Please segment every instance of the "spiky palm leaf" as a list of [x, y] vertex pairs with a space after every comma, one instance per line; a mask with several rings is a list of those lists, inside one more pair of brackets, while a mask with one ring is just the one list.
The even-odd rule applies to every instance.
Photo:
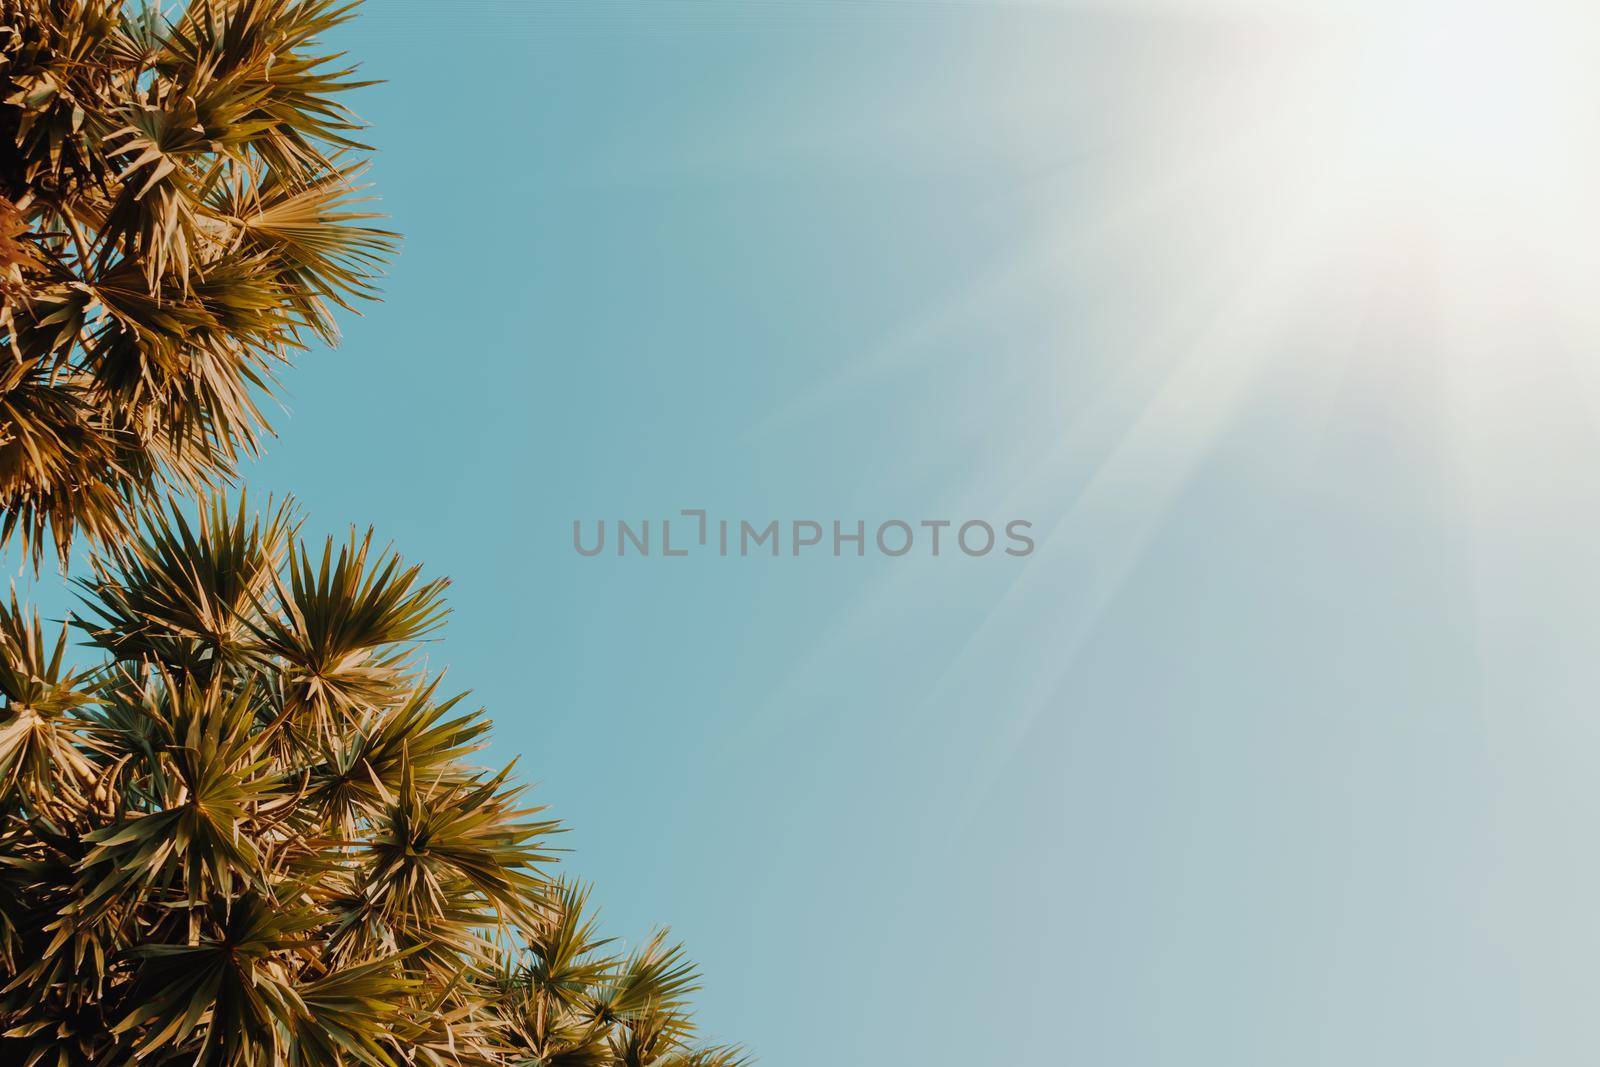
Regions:
[[174, 510], [147, 514], [139, 540], [106, 552], [79, 586], [90, 610], [75, 623], [108, 660], [88, 673], [69, 668], [62, 646], [14, 601], [0, 611], [0, 1064], [198, 1064], [234, 1067], [696, 1067], [727, 1067], [743, 1061], [737, 1050], [697, 1048], [686, 1001], [698, 978], [680, 950], [659, 933], [628, 954], [600, 936], [583, 888], [551, 879], [548, 839], [559, 830], [507, 777], [474, 764], [489, 724], [412, 667], [414, 642], [441, 620], [440, 586], [388, 553], [372, 555], [370, 534], [308, 548], [287, 505], [260, 516], [215, 500], [191, 517]]
[[0, 0], [0, 544], [19, 537], [37, 565], [51, 545], [64, 560], [75, 529], [103, 541], [124, 530], [135, 508], [163, 487], [201, 488], [229, 478], [238, 457], [254, 452], [266, 427], [258, 407], [279, 368], [311, 339], [336, 339], [331, 309], [374, 294], [373, 278], [394, 246], [394, 235], [373, 226], [359, 191], [359, 125], [341, 99], [363, 82], [318, 40], [352, 16], [354, 4], [338, 0], [194, 0], [171, 17], [152, 5], [136, 12], [122, 0]]

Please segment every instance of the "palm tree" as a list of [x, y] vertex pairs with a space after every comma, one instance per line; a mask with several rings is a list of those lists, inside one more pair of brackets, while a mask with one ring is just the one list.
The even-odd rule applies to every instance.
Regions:
[[697, 1048], [685, 998], [696, 986], [695, 970], [661, 932], [626, 952], [599, 936], [583, 888], [551, 877], [549, 840], [559, 829], [507, 776], [473, 764], [490, 724], [415, 668], [415, 644], [441, 624], [443, 585], [372, 545], [370, 533], [308, 547], [288, 506], [257, 517], [213, 497], [190, 522], [178, 508], [147, 514], [140, 538], [91, 559], [92, 576], [77, 582], [87, 611], [72, 622], [104, 659], [91, 670], [68, 665], [66, 626], [53, 642], [15, 600], [0, 606], [0, 1059], [6, 1065], [212, 1064], [245, 1067], [364, 1065], [727, 1067], [744, 1059], [734, 1048]]
[[[49, 1067], [191, 1064], [236, 1067], [608, 1067], [723, 1067], [744, 1061], [738, 1049], [697, 1047], [687, 1004], [697, 973], [663, 931], [627, 952], [600, 936], [583, 887], [553, 877], [549, 838], [559, 830], [509, 777], [474, 764], [490, 724], [416, 668], [414, 648], [443, 621], [442, 587], [363, 536], [308, 547], [287, 505], [258, 518], [212, 494], [268, 431], [258, 408], [287, 359], [314, 340], [334, 341], [333, 310], [366, 296], [395, 241], [361, 205], [359, 124], [340, 101], [360, 81], [317, 40], [353, 14], [347, 0], [196, 0], [172, 17], [118, 0], [0, 0], [0, 547], [17, 539], [36, 567], [51, 548], [64, 563], [76, 531], [99, 545], [79, 586], [88, 611], [72, 621], [104, 661], [85, 669], [13, 597], [0, 618], [0, 1064]], [[196, 518], [157, 500], [171, 488], [204, 496]]]
[[363, 83], [317, 39], [351, 17], [347, 0], [195, 0], [173, 18], [150, 6], [136, 12], [123, 0], [0, 0], [0, 365], [0, 545], [19, 538], [37, 566], [49, 545], [64, 562], [75, 529], [101, 541], [124, 532], [137, 507], [165, 487], [192, 490], [227, 480], [240, 457], [254, 453], [266, 428], [259, 407], [288, 357], [314, 339], [335, 340], [332, 308], [372, 294], [373, 276], [394, 245], [394, 235], [370, 226], [357, 182], [364, 150], [342, 95]]

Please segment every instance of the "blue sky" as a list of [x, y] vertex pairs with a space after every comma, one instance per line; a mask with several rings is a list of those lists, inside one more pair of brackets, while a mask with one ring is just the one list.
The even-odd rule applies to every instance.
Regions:
[[[1300, 80], [1319, 37], [1200, 5], [498, 0], [372, 0], [342, 41], [381, 84], [359, 98], [379, 155], [371, 179], [406, 243], [379, 304], [286, 376], [280, 438], [243, 479], [253, 495], [295, 493], [313, 531], [366, 525], [452, 584], [453, 619], [428, 658], [493, 714], [496, 757], [519, 757], [619, 937], [670, 924], [707, 972], [700, 1016], [712, 1037], [747, 1042], [767, 1064], [1544, 1064], [1582, 1061], [1600, 1045], [1589, 989], [1600, 873], [1592, 848], [1600, 519], [1591, 314], [1572, 296], [1594, 263], [1549, 233], [1590, 231], [1593, 210], [1528, 223], [1525, 187], [1453, 180], [1439, 197], [1440, 163], [1345, 154], [1341, 81]], [[735, 519], [1030, 519], [1040, 540], [1031, 557], [583, 559], [571, 550], [571, 521], [658, 519], [696, 506]]]

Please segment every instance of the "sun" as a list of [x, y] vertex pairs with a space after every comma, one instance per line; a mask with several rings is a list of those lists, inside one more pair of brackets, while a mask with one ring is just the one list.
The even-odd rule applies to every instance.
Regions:
[[1592, 166], [1592, 127], [1600, 113], [1600, 83], [1585, 60], [1585, 45], [1594, 38], [1595, 18], [1564, 6], [1466, 4], [1433, 5], [1360, 20], [1329, 50], [1334, 96], [1321, 103], [1335, 110], [1334, 123], [1346, 137], [1347, 162], [1370, 180], [1388, 181], [1437, 198], [1445, 208], [1544, 211], [1549, 190], [1575, 168]]
[[1595, 190], [1600, 189], [1600, 63], [1600, 10], [1563, 2], [1401, 2], [1328, 8], [1239, 57], [1249, 89], [1231, 98], [1247, 102], [1227, 112], [1236, 151], [1220, 167], [1233, 169], [1236, 187], [1317, 220], [1330, 256], [1343, 257], [1348, 270], [1396, 272], [1395, 261], [1410, 256], [1431, 274], [1416, 285], [1458, 308], [1482, 304], [1507, 283], [1541, 288], [1545, 314], [1570, 315], [1590, 324], [1594, 282], [1600, 282], [1600, 229]]

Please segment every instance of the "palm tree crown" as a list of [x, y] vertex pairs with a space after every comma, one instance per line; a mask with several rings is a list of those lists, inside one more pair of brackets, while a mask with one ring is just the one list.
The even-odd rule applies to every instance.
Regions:
[[[317, 41], [353, 13], [346, 0], [194, 0], [172, 16], [117, 0], [0, 0], [0, 546], [18, 540], [36, 567], [51, 548], [64, 562], [76, 531], [97, 543], [76, 626], [103, 658], [85, 669], [15, 599], [0, 605], [0, 1064], [28, 1067], [346, 1067], [723, 1067], [743, 1060], [738, 1050], [700, 1047], [686, 1007], [697, 973], [662, 932], [629, 951], [600, 936], [583, 888], [552, 876], [549, 838], [559, 830], [509, 777], [474, 763], [490, 725], [415, 666], [414, 647], [443, 620], [442, 586], [362, 536], [308, 547], [287, 506], [257, 518], [211, 494], [267, 431], [258, 406], [295, 350], [335, 335], [332, 311], [366, 295], [395, 241], [361, 205], [359, 124], [340, 101], [358, 83], [351, 67]], [[155, 503], [171, 488], [201, 491], [197, 517]]]
[[359, 125], [340, 99], [358, 84], [351, 67], [316, 41], [353, 14], [346, 0], [196, 0], [171, 18], [154, 6], [135, 12], [122, 0], [0, 0], [0, 374], [0, 544], [19, 537], [37, 565], [49, 545], [64, 559], [75, 529], [101, 540], [124, 531], [133, 511], [164, 485], [195, 489], [228, 478], [238, 458], [254, 451], [265, 428], [258, 405], [282, 362], [312, 339], [334, 340], [333, 306], [370, 293], [374, 273], [393, 248], [393, 235], [370, 226], [355, 179], [361, 165]]
[[178, 511], [149, 514], [142, 538], [97, 557], [80, 588], [89, 611], [73, 623], [105, 657], [96, 669], [73, 669], [65, 655], [66, 631], [54, 642], [14, 601], [0, 611], [0, 1063], [23, 1065], [195, 1064], [246, 1067], [444, 1067], [725, 1067], [743, 1060], [735, 1049], [698, 1048], [684, 999], [696, 986], [695, 970], [662, 933], [625, 952], [599, 936], [582, 888], [550, 877], [548, 838], [559, 829], [507, 777], [473, 764], [489, 724], [414, 668], [414, 644], [442, 621], [442, 586], [360, 536], [309, 549], [285, 507], [258, 518], [213, 499], [191, 523]]

